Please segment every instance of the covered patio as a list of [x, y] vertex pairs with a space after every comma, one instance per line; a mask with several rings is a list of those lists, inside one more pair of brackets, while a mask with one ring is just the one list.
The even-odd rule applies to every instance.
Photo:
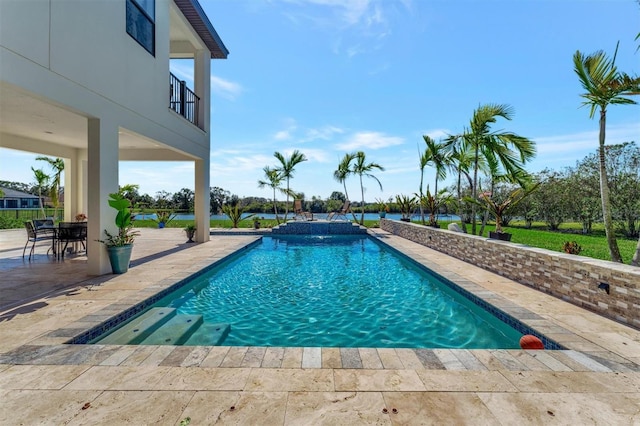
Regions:
[[637, 424], [640, 420], [640, 332], [478, 268], [380, 230], [372, 231], [373, 235], [453, 281], [533, 324], [568, 349], [553, 351], [435, 349], [317, 348], [82, 345], [63, 344], [72, 336], [123, 311], [127, 307], [256, 240], [257, 235], [214, 235], [210, 242], [188, 245], [181, 229], [143, 229], [135, 247], [132, 267], [127, 274], [92, 277], [79, 266], [87, 259], [80, 257], [54, 261], [41, 250], [32, 263], [21, 261], [23, 241], [18, 231], [0, 231], [0, 301], [0, 423], [99, 424], [103, 423], [174, 424], [189, 416], [193, 424], [231, 423], [238, 424], [467, 424], [540, 424], [555, 422], [562, 424]]

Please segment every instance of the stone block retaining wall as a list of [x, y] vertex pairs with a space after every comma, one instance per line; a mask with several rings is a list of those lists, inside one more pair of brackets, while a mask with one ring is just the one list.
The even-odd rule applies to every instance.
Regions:
[[[480, 237], [472, 235], [392, 220], [381, 219], [380, 225], [383, 230], [423, 245], [547, 293], [615, 320], [640, 329], [640, 268], [606, 261], [599, 260]], [[609, 294], [602, 288], [608, 284]]]

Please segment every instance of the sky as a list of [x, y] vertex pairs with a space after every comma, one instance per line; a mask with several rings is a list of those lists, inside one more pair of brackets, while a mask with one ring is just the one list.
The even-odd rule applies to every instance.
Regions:
[[[309, 159], [297, 166], [290, 186], [307, 197], [328, 198], [333, 191], [344, 191], [332, 175], [344, 153], [363, 150], [368, 161], [382, 165], [386, 170], [373, 172], [384, 187], [381, 191], [375, 179], [364, 179], [366, 202], [417, 192], [420, 180], [419, 153], [424, 149], [423, 134], [437, 139], [464, 131], [475, 109], [482, 104], [509, 104], [515, 111], [512, 121], [499, 120], [491, 129], [515, 132], [536, 142], [537, 155], [525, 168], [534, 173], [547, 168], [560, 170], [596, 151], [598, 144], [598, 116], [591, 120], [579, 94], [584, 92], [573, 69], [572, 58], [577, 49], [588, 55], [602, 49], [611, 57], [619, 40], [620, 44], [616, 64], [621, 71], [640, 76], [640, 41], [633, 40], [640, 30], [640, 4], [633, 0], [482, 0], [198, 0], [230, 52], [226, 60], [212, 60], [211, 161], [211, 184], [237, 195], [271, 198], [272, 190], [258, 188], [257, 181], [265, 178], [262, 168], [279, 164], [272, 154], [277, 151], [287, 156], [297, 148]], [[158, 191], [176, 192], [185, 187], [193, 189], [193, 163], [120, 162], [119, 184], [138, 184], [141, 192], [154, 196]], [[607, 117], [607, 144], [640, 141], [640, 105], [609, 106]], [[30, 166], [43, 167], [33, 155], [0, 148], [0, 180], [34, 182]], [[356, 176], [346, 180], [351, 200], [360, 200], [360, 185]], [[192, 73], [182, 60], [172, 65], [172, 72], [189, 80]], [[434, 186], [434, 171], [427, 167], [424, 182]], [[449, 175], [444, 185], [453, 183], [454, 177]]]

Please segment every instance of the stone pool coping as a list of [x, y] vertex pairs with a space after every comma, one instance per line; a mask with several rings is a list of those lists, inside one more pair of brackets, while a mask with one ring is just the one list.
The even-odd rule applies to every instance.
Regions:
[[438, 264], [443, 272], [455, 274], [550, 321], [547, 336], [563, 330], [563, 341], [575, 340], [571, 349], [562, 351], [389, 349], [127, 346], [63, 345], [68, 336], [55, 337], [56, 330], [67, 329], [84, 316], [116, 314], [121, 303], [129, 307], [137, 294], [207, 259], [216, 259], [256, 239], [250, 236], [214, 236], [209, 243], [185, 245], [181, 229], [144, 229], [134, 251], [135, 266], [122, 276], [87, 277], [81, 258], [52, 263], [43, 253], [30, 263], [21, 262], [22, 232], [10, 243], [9, 232], [0, 232], [0, 289], [8, 302], [0, 313], [0, 355], [6, 363], [0, 365], [0, 424], [178, 424], [188, 416], [194, 424], [232, 423], [237, 424], [545, 424], [549, 422], [568, 424], [637, 424], [640, 420], [640, 332], [434, 251], [377, 230], [370, 232], [413, 257]]
[[[562, 359], [565, 364], [575, 364], [586, 371], [640, 371], [638, 360], [608, 349], [585, 338], [564, 327], [453, 271], [434, 259], [436, 252], [374, 228], [368, 232], [371, 236], [471, 293], [477, 298], [501, 310], [567, 349], [556, 354], [551, 351], [538, 352], [510, 350], [397, 349], [412, 359], [415, 366], [432, 369], [449, 369], [453, 365], [461, 369], [484, 369], [487, 362], [481, 360], [489, 354], [511, 368], [519, 368], [533, 361], [521, 361], [526, 358], [547, 359], [546, 364], [555, 365], [550, 359]], [[0, 364], [57, 364], [108, 365], [126, 354], [131, 355], [132, 351], [128, 346], [94, 345], [69, 345], [65, 343], [92, 328], [104, 325], [123, 312], [168, 289], [193, 274], [198, 273], [223, 259], [251, 246], [262, 237], [255, 235], [232, 245], [223, 253], [217, 252], [198, 260], [176, 273], [95, 312], [90, 313], [56, 330], [51, 331], [18, 348], [0, 354]], [[134, 352], [164, 354], [159, 365], [182, 365], [187, 358], [192, 358], [191, 365], [239, 367], [249, 365], [254, 367], [279, 368], [288, 365], [296, 365], [295, 361], [288, 364], [286, 359], [301, 359], [301, 367], [318, 368], [367, 368], [367, 358], [376, 360], [370, 365], [397, 368], [401, 363], [381, 360], [389, 357], [389, 350], [366, 348], [291, 348], [229, 347], [216, 348], [180, 346], [139, 347]], [[211, 361], [211, 357], [217, 359], [223, 355], [219, 364]], [[540, 293], [540, 297], [549, 297]]]

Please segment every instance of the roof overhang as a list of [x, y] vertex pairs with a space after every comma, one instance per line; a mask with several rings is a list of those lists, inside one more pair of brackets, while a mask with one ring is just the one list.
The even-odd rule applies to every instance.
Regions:
[[202, 39], [209, 50], [210, 50], [212, 59], [226, 59], [229, 52], [197, 0], [174, 0], [175, 3], [201, 39]]

